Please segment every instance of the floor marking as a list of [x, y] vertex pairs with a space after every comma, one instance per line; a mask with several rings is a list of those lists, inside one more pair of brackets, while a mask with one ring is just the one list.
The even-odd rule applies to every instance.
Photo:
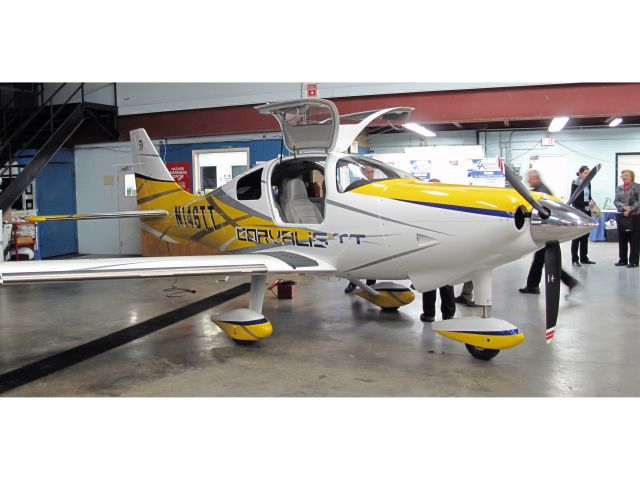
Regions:
[[27, 384], [113, 349], [131, 342], [197, 314], [205, 311], [233, 299], [250, 291], [250, 283], [244, 283], [237, 286], [193, 303], [107, 335], [100, 338], [18, 368], [0, 375], [0, 394]]

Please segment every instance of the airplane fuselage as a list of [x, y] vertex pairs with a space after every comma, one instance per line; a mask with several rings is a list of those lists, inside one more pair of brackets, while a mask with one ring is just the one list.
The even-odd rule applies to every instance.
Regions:
[[[139, 208], [164, 208], [171, 213], [166, 219], [145, 219], [148, 230], [165, 239], [196, 241], [228, 253], [266, 252], [275, 248], [312, 256], [335, 265], [340, 275], [349, 278], [410, 279], [420, 291], [467, 279], [471, 273], [505, 264], [541, 247], [531, 237], [529, 221], [516, 222], [517, 212], [527, 213], [526, 203], [515, 190], [510, 189], [428, 183], [410, 176], [377, 180], [347, 191], [341, 191], [336, 166], [340, 160], [358, 158], [340, 153], [326, 155], [311, 155], [268, 162], [204, 196], [189, 195], [167, 186], [155, 185], [153, 192], [143, 193], [151, 179], [138, 178]], [[323, 169], [322, 218], [316, 223], [294, 223], [286, 221], [274, 193], [278, 186], [271, 180], [277, 177], [276, 169], [288, 162], [301, 162], [307, 160]], [[237, 183], [252, 172], [260, 180], [261, 197], [243, 200]]]

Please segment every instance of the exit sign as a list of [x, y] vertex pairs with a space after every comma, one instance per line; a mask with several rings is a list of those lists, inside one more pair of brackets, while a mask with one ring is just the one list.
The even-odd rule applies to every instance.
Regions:
[[551, 146], [555, 145], [555, 138], [553, 137], [543, 137], [541, 141], [542, 146]]

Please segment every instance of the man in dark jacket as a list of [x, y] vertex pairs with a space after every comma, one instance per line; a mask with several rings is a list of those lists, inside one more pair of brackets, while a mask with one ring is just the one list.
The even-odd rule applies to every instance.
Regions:
[[[593, 264], [597, 263], [588, 259], [588, 243], [589, 235], [588, 233], [583, 236], [573, 240], [571, 244], [572, 262], [573, 265], [579, 267], [583, 264]], [[587, 184], [582, 194], [577, 197], [572, 204], [573, 207], [591, 217], [591, 207], [596, 206], [591, 196], [591, 185]], [[572, 182], [571, 189], [571, 196], [590, 173], [589, 167], [585, 165], [578, 170], [576, 179]]]
[[[518, 292], [530, 294], [540, 294], [539, 286], [542, 276], [546, 248], [536, 251], [527, 279], [527, 284], [524, 288], [520, 288]], [[529, 183], [533, 191], [552, 195], [551, 192], [541, 180], [539, 173], [535, 170], [530, 170], [528, 175]], [[568, 286], [570, 292], [581, 283], [561, 268], [561, 281]]]

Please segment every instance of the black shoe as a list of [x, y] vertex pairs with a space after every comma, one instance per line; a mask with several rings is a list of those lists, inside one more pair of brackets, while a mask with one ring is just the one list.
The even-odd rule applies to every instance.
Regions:
[[636, 268], [640, 265], [631, 263], [627, 265], [627, 268]]
[[532, 287], [527, 286], [523, 288], [518, 289], [520, 293], [531, 294], [540, 294], [540, 290], [539, 287], [536, 286]]
[[627, 266], [627, 264], [628, 263], [624, 262], [619, 261], [614, 264], [616, 266]]
[[435, 317], [427, 317], [424, 313], [420, 315], [420, 320], [423, 322], [427, 323], [431, 323], [435, 321]]
[[575, 282], [568, 285], [569, 289], [569, 291], [565, 297], [566, 298], [570, 298], [568, 297], [577, 291], [578, 291], [582, 289], [582, 284], [576, 280]]
[[453, 319], [453, 317], [443, 317], [443, 320], [449, 320]]
[[578, 261], [574, 261], [573, 260], [572, 265], [577, 267], [581, 267], [583, 265]]
[[454, 299], [455, 303], [461, 304], [464, 305], [471, 307], [473, 307], [475, 306], [475, 302], [472, 300], [468, 300], [461, 295]]
[[348, 293], [347, 294], [352, 292], [356, 289], [356, 285], [354, 283], [350, 282], [347, 286], [344, 291], [344, 293]]
[[596, 264], [596, 262], [588, 260], [582, 260], [581, 263], [584, 264]]

